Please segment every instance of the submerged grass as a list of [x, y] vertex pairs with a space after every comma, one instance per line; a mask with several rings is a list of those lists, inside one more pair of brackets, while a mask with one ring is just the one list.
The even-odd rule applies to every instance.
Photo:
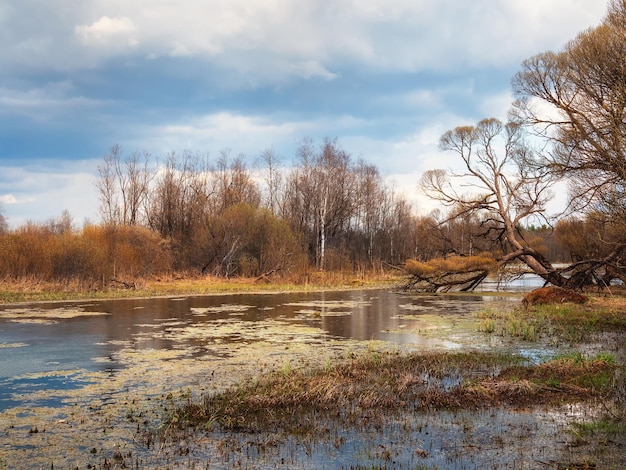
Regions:
[[613, 418], [604, 417], [590, 422], [581, 422], [573, 423], [572, 427], [575, 435], [580, 438], [587, 438], [596, 436], [600, 436], [605, 438], [610, 439], [626, 435], [626, 423], [625, 421]]
[[626, 297], [591, 297], [589, 302], [583, 305], [569, 303], [536, 305], [527, 309], [520, 306], [512, 310], [499, 310], [487, 309], [477, 313], [476, 318], [480, 320], [478, 329], [483, 332], [503, 335], [530, 341], [534, 341], [543, 336], [551, 336], [574, 343], [584, 341], [590, 334], [605, 332], [626, 331]]
[[221, 393], [206, 396], [198, 402], [190, 401], [177, 408], [170, 417], [162, 437], [175, 439], [178, 432], [192, 428], [196, 430], [239, 432], [258, 432], [279, 431], [289, 435], [311, 436], [333, 427], [365, 429], [380, 426], [388, 416], [407, 412], [466, 409], [511, 405], [521, 407], [543, 404], [558, 404], [588, 399], [603, 393], [608, 384], [603, 378], [611, 374], [615, 365], [602, 359], [576, 361], [565, 358], [538, 365], [523, 364], [525, 360], [517, 356], [479, 352], [457, 353], [422, 353], [370, 352], [349, 358], [334, 365], [310, 370], [281, 370], [248, 380]]

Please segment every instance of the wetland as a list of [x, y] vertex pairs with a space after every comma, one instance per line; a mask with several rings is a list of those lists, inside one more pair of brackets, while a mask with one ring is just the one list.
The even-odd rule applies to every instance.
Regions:
[[620, 306], [609, 307], [614, 322], [583, 327], [587, 334], [570, 335], [581, 328], [561, 328], [544, 313], [531, 317], [519, 307], [521, 293], [478, 292], [466, 295], [418, 295], [383, 289], [199, 296], [0, 305], [0, 468], [622, 468], [624, 462], [624, 322]]

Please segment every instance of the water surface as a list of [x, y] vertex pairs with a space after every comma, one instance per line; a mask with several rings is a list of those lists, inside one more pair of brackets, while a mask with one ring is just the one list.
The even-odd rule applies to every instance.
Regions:
[[[261, 342], [285, 343], [298, 342], [318, 343], [322, 348], [329, 340], [378, 340], [414, 347], [455, 349], [467, 344], [468, 340], [486, 342], [492, 340], [464, 327], [465, 323], [473, 321], [471, 313], [499, 299], [493, 296], [473, 295], [430, 296], [401, 294], [386, 290], [361, 290], [357, 291], [278, 294], [242, 294], [172, 298], [137, 299], [39, 304], [0, 307], [0, 410], [19, 404], [19, 397], [26, 398], [30, 392], [79, 388], [90, 381], [87, 371], [112, 374], [127, 366], [127, 360], [122, 360], [121, 353], [162, 351], [167, 361], [167, 352], [184, 352], [184, 357], [192, 356], [197, 359], [228, 356], [228, 345], [242, 347]], [[57, 399], [38, 394], [37, 398], [52, 406]], [[170, 360], [181, 356], [174, 354]]]
[[[0, 306], [0, 468], [18, 468], [26, 461], [38, 468], [101, 468], [123, 455], [141, 468], [167, 468], [173, 461], [185, 465], [211, 462], [211, 468], [231, 468], [239, 458], [252, 468], [273, 468], [290, 455], [296, 467], [309, 468], [351, 466], [358, 462], [385, 464], [389, 442], [411, 441], [397, 447], [397, 457], [414, 467], [422, 462], [416, 448], [428, 451], [428, 462], [440, 468], [455, 468], [465, 457], [460, 441], [491, 448], [493, 452], [473, 454], [477, 464], [466, 468], [481, 468], [485, 464], [527, 461], [515, 453], [517, 436], [500, 452], [502, 429], [531, 429], [561, 431], [541, 415], [491, 412], [440, 413], [401, 418], [381, 435], [369, 432], [341, 435], [326, 448], [323, 444], [312, 452], [307, 443], [295, 443], [286, 454], [265, 454], [270, 447], [262, 441], [263, 455], [241, 455], [239, 448], [252, 452], [245, 435], [241, 442], [200, 435], [179, 443], [167, 452], [141, 440], [143, 430], [156, 430], [176, 403], [207, 393], [216, 393], [239, 381], [272, 370], [324, 365], [327, 361], [340, 360], [373, 347], [426, 350], [500, 350], [522, 354], [533, 360], [554, 354], [544, 345], [479, 333], [476, 310], [507, 307], [520, 301], [520, 296], [486, 294], [415, 295], [384, 290], [359, 290], [355, 291], [275, 294], [245, 294]], [[551, 439], [544, 438], [538, 452], [541, 458], [554, 453]], [[176, 460], [191, 449], [197, 454], [187, 460]]]

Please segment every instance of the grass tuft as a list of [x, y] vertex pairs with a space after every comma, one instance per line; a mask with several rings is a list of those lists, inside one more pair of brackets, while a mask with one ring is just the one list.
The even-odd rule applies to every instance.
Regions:
[[438, 409], [468, 409], [506, 405], [523, 406], [542, 405], [584, 400], [600, 394], [606, 385], [601, 378], [612, 373], [614, 366], [607, 361], [597, 359], [582, 362], [567, 358], [557, 359], [541, 365], [523, 365], [523, 359], [516, 356], [488, 353], [424, 353], [370, 352], [349, 357], [339, 363], [310, 370], [279, 370], [235, 386], [222, 393], [206, 396], [199, 402], [188, 401], [171, 415], [167, 428], [174, 434], [188, 428], [242, 432], [280, 431], [294, 435], [311, 435], [321, 432], [331, 421], [341, 426], [380, 426], [388, 416], [400, 413]]
[[584, 341], [595, 333], [618, 331], [626, 331], [626, 298], [622, 297], [605, 298], [597, 297], [591, 298], [585, 305], [571, 304], [545, 304], [500, 311], [488, 309], [475, 313], [476, 317], [479, 321], [478, 330], [487, 333], [496, 333], [534, 342], [543, 336], [552, 336], [573, 343]]

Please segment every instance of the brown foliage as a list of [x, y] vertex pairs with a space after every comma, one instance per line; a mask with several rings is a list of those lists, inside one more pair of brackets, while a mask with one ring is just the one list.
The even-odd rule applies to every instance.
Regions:
[[0, 235], [0, 277], [17, 280], [26, 278], [49, 282], [65, 282], [76, 280], [90, 285], [96, 282], [107, 282], [112, 278], [119, 277], [136, 278], [165, 272], [171, 269], [169, 253], [162, 245], [159, 237], [147, 229], [135, 226], [86, 226], [81, 232], [65, 231], [56, 233], [46, 226], [29, 223], [17, 230]]
[[478, 271], [482, 271], [491, 272], [497, 270], [499, 264], [493, 258], [485, 254], [473, 256], [453, 256], [446, 258], [436, 258], [426, 262], [422, 262], [415, 260], [407, 260], [405, 264], [405, 268], [408, 273], [420, 277], [428, 277], [437, 273], [468, 273]]
[[570, 303], [583, 304], [587, 302], [588, 298], [585, 296], [573, 291], [553, 286], [536, 289], [525, 295], [522, 301], [525, 306], [556, 303]]
[[499, 266], [497, 261], [487, 254], [472, 256], [453, 256], [446, 258], [438, 258], [425, 262], [414, 260], [406, 260], [405, 269], [411, 277], [403, 288], [410, 289], [433, 292], [440, 290], [449, 290], [455, 287], [463, 291], [473, 290], [490, 272], [495, 271]]

